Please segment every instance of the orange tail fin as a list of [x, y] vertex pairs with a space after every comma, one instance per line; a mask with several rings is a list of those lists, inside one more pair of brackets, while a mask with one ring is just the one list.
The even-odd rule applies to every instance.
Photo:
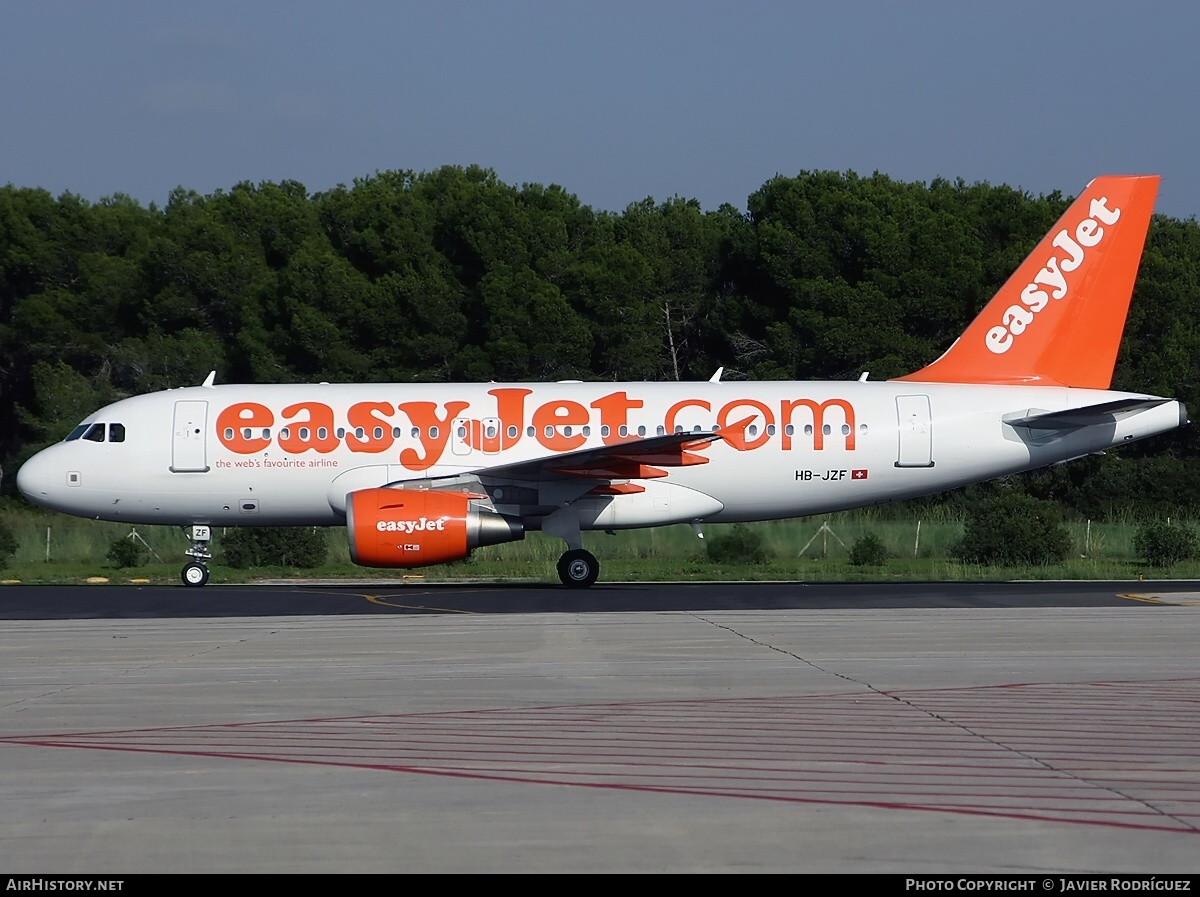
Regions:
[[904, 381], [995, 384], [1055, 385], [1107, 389], [1110, 383], [1160, 178], [1156, 176], [1106, 176], [1093, 180], [943, 357], [917, 372], [896, 379]]

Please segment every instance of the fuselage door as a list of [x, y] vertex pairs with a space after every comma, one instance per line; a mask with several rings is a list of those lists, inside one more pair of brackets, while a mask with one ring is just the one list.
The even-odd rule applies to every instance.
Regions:
[[903, 468], [907, 467], [924, 468], [933, 467], [932, 450], [932, 424], [929, 397], [925, 395], [896, 396], [898, 423], [898, 455], [894, 466]]
[[207, 472], [209, 469], [206, 458], [206, 443], [207, 401], [176, 401], [174, 409], [172, 448], [172, 460], [170, 468], [171, 472]]

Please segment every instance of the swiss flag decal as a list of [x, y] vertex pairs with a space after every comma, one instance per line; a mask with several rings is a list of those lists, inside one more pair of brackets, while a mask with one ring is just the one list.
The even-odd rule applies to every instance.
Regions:
[[851, 479], [856, 480], [864, 480], [868, 478], [868, 469], [856, 469], [851, 471]]

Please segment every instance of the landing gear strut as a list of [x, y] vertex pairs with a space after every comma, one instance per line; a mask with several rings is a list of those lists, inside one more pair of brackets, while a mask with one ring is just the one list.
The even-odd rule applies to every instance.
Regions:
[[184, 553], [195, 559], [185, 564], [181, 571], [181, 580], [185, 586], [198, 587], [205, 585], [209, 578], [209, 571], [204, 561], [211, 559], [212, 555], [207, 549], [211, 534], [210, 527], [206, 525], [193, 525], [191, 529], [190, 537], [191, 547]]
[[569, 588], [587, 588], [594, 584], [599, 575], [600, 569], [599, 562], [596, 557], [586, 550], [581, 548], [567, 551], [560, 558], [557, 565], [558, 573], [563, 584]]

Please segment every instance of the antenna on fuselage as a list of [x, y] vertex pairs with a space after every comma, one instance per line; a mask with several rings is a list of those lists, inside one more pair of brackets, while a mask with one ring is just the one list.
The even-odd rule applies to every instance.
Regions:
[[216, 370], [211, 371], [202, 384], [202, 387], [207, 388], [213, 388], [215, 383]]
[[709, 382], [714, 383], [720, 382], [724, 370], [723, 366], [718, 368], [709, 380]]

